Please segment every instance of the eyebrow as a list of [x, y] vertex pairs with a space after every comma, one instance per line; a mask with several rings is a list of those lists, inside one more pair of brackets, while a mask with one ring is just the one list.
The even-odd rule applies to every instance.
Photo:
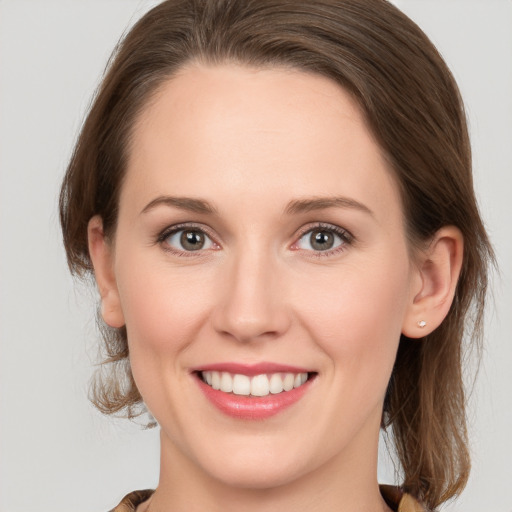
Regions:
[[[353, 199], [342, 197], [314, 197], [294, 200], [285, 207], [285, 214], [292, 214], [303, 213], [330, 208], [346, 208], [355, 209], [374, 216], [373, 212], [365, 205]], [[159, 196], [148, 203], [141, 212], [141, 214], [145, 213], [161, 205], [171, 207], [202, 214], [218, 214], [217, 209], [207, 201], [201, 199], [188, 197]]]
[[195, 198], [185, 197], [159, 196], [146, 205], [141, 212], [141, 214], [146, 213], [158, 206], [163, 205], [202, 214], [216, 214], [217, 212], [216, 208], [207, 201]]
[[338, 208], [346, 208], [358, 210], [368, 214], [373, 217], [374, 213], [365, 205], [353, 199], [344, 197], [314, 197], [310, 198], [307, 198], [295, 200], [290, 202], [285, 209], [285, 213], [290, 214], [302, 213], [335, 207]]

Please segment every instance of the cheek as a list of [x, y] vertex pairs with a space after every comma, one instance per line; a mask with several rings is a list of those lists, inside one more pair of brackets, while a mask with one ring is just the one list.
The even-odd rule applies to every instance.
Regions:
[[353, 385], [357, 382], [368, 389], [379, 389], [384, 392], [393, 366], [409, 298], [409, 283], [408, 274], [405, 270], [409, 265], [407, 257], [400, 254], [386, 258], [381, 253], [378, 258], [361, 260], [356, 265], [346, 265], [340, 270], [327, 274], [309, 285], [310, 293], [303, 297], [301, 309], [304, 313], [302, 317], [302, 321], [319, 347], [328, 355], [334, 370], [333, 375]]
[[118, 278], [120, 297], [127, 329], [130, 364], [133, 377], [146, 405], [158, 417], [165, 411], [172, 417], [177, 418], [182, 404], [178, 390], [187, 385], [186, 378], [189, 373], [183, 371], [185, 366], [184, 355], [197, 338], [198, 334], [208, 317], [207, 310], [208, 299], [203, 286], [204, 278], [196, 269], [195, 273], [179, 271], [174, 273], [168, 266], [146, 260], [143, 265], [139, 260], [137, 267], [129, 263], [118, 268]]
[[[164, 264], [146, 261], [144, 265], [133, 266], [129, 264], [119, 268], [118, 279], [121, 304], [126, 323], [131, 354], [140, 353], [144, 360], [153, 357], [163, 363], [159, 356], [178, 352], [191, 342], [201, 325], [202, 320], [206, 317], [207, 301], [204, 290], [200, 291], [202, 281], [201, 272], [183, 270], [174, 273]], [[129, 270], [137, 267], [137, 271]]]

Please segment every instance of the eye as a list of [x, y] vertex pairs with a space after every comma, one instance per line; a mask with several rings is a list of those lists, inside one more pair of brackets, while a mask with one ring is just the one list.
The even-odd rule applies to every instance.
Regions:
[[205, 232], [198, 228], [175, 229], [162, 235], [161, 241], [167, 245], [170, 249], [180, 252], [191, 252], [211, 249], [217, 246]]
[[348, 232], [340, 228], [332, 226], [318, 226], [309, 230], [303, 234], [294, 246], [294, 248], [304, 250], [319, 252], [325, 252], [338, 249], [351, 242], [351, 237]]

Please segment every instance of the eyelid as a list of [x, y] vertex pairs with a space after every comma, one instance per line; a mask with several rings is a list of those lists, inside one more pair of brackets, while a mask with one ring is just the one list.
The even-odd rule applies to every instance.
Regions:
[[351, 240], [355, 238], [347, 229], [337, 225], [326, 222], [319, 221], [306, 224], [299, 229], [296, 236], [299, 238], [305, 234], [313, 230], [318, 229], [323, 229], [334, 232]]
[[156, 243], [163, 245], [167, 238], [180, 231], [195, 230], [202, 232], [209, 238], [216, 247], [212, 249], [208, 249], [195, 251], [181, 251], [178, 249], [171, 248], [170, 246], [164, 247], [164, 250], [177, 254], [183, 254], [189, 256], [198, 256], [206, 251], [217, 250], [220, 248], [220, 244], [217, 240], [217, 238], [212, 232], [211, 228], [203, 224], [194, 222], [183, 222], [177, 224], [169, 225], [159, 232], [156, 239]]
[[[355, 238], [350, 231], [337, 225], [323, 222], [317, 222], [308, 224], [302, 227], [297, 234], [293, 243], [290, 248], [293, 250], [311, 253], [310, 256], [317, 257], [329, 256], [345, 250], [347, 245], [353, 245]], [[323, 251], [315, 251], [304, 249], [297, 247], [299, 241], [308, 233], [320, 229], [331, 232], [342, 239], [344, 243], [335, 248]]]
[[[295, 240], [290, 247], [291, 250], [309, 252], [311, 257], [317, 257], [328, 256], [345, 250], [347, 245], [353, 245], [355, 238], [351, 232], [346, 229], [334, 224], [323, 222], [314, 222], [301, 227], [295, 236]], [[156, 239], [156, 243], [163, 245], [166, 239], [173, 234], [183, 230], [197, 230], [203, 232], [212, 242], [216, 248], [194, 251], [180, 251], [169, 246], [164, 248], [164, 250], [180, 255], [193, 256], [198, 256], [206, 251], [217, 250], [221, 248], [221, 244], [218, 241], [218, 237], [212, 233], [213, 230], [207, 225], [195, 222], [182, 222], [177, 224], [169, 225], [159, 232]], [[303, 249], [296, 247], [299, 241], [304, 235], [316, 229], [323, 229], [331, 232], [341, 238], [344, 243], [335, 248], [323, 251], [315, 251]]]

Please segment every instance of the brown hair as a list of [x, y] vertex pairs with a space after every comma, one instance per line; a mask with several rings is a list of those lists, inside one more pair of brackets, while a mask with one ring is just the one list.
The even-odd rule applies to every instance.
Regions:
[[[467, 441], [463, 380], [464, 338], [479, 346], [487, 282], [487, 268], [493, 254], [478, 212], [472, 184], [470, 146], [463, 105], [455, 81], [438, 52], [419, 27], [386, 0], [169, 0], [155, 7], [134, 26], [117, 48], [81, 132], [63, 182], [60, 199], [60, 214], [69, 265], [72, 272], [82, 276], [92, 271], [87, 244], [87, 223], [92, 216], [100, 214], [108, 237], [115, 233], [118, 201], [134, 120], [160, 86], [191, 60], [213, 63], [226, 61], [255, 66], [289, 66], [327, 76], [354, 95], [391, 166], [400, 188], [411, 246], [427, 241], [442, 226], [455, 225], [462, 231], [465, 242], [463, 266], [451, 311], [439, 328], [418, 342], [402, 337], [384, 406], [383, 428], [391, 428], [403, 471], [403, 488], [424, 501], [432, 509], [461, 491], [467, 480], [470, 466]], [[108, 368], [114, 369], [94, 389], [94, 402], [105, 414], [126, 410], [131, 418], [142, 401], [131, 375], [125, 329], [104, 329]]]

